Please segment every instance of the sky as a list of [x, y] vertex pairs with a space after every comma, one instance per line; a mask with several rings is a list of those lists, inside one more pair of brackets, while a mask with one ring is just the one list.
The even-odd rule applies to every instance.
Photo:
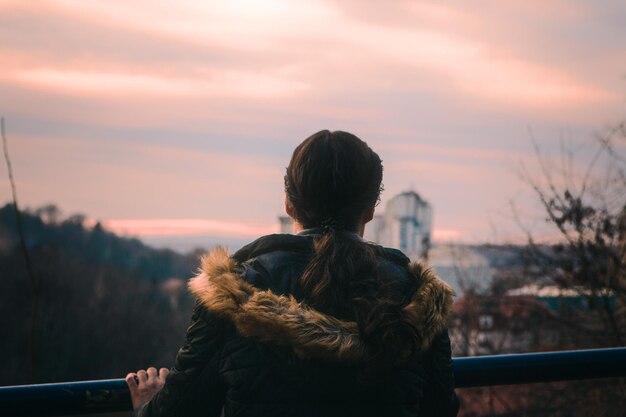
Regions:
[[[557, 152], [563, 143], [575, 144], [584, 156], [590, 138], [626, 118], [626, 4], [623, 0], [583, 1], [571, 0], [486, 2], [477, 0], [427, 1], [300, 0], [278, 1], [104, 0], [0, 1], [0, 114], [4, 117], [20, 205], [32, 208], [55, 202], [66, 214], [82, 213], [121, 233], [180, 248], [222, 238], [246, 240], [278, 230], [277, 216], [283, 214], [283, 174], [295, 145], [320, 129], [347, 130], [364, 139], [383, 159], [385, 192], [379, 210], [395, 194], [412, 189], [433, 206], [435, 242], [503, 242], [524, 235], [512, 214], [512, 205], [519, 208], [518, 217], [535, 226], [544, 220], [531, 191], [520, 177], [520, 166], [535, 163], [532, 139], [546, 155]], [[12, 199], [6, 166], [0, 167], [0, 203]]]

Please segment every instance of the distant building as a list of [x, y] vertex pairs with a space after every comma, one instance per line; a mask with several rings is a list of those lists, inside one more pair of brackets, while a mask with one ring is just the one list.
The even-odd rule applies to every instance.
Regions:
[[[381, 245], [398, 249], [405, 253], [409, 257], [414, 259], [421, 258], [426, 258], [431, 244], [432, 218], [432, 211], [430, 205], [415, 192], [409, 191], [395, 196], [385, 204], [385, 213], [376, 216], [366, 225], [364, 239]], [[280, 233], [295, 233], [292, 219], [286, 216], [279, 216]]]
[[431, 244], [432, 222], [432, 210], [430, 204], [421, 198], [417, 193], [411, 191], [396, 195], [386, 203], [384, 213], [376, 216], [366, 227], [364, 239], [389, 247], [397, 248], [411, 258], [426, 258]]
[[609, 307], [613, 308], [615, 304], [615, 295], [613, 291], [593, 291], [588, 288], [577, 287], [571, 288], [563, 288], [555, 285], [547, 286], [541, 286], [537, 284], [530, 284], [525, 286], [507, 291], [506, 296], [531, 296], [545, 304], [551, 311], [558, 311], [566, 309], [571, 310], [587, 310], [592, 309], [596, 306], [600, 306], [608, 303]]
[[280, 233], [283, 234], [294, 234], [294, 225], [293, 221], [290, 217], [286, 216], [279, 216], [280, 229]]

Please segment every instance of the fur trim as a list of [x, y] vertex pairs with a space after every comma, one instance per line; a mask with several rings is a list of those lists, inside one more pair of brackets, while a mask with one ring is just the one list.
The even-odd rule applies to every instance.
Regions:
[[[343, 321], [315, 310], [289, 296], [278, 295], [269, 290], [261, 291], [242, 279], [238, 273], [236, 263], [224, 248], [217, 248], [203, 258], [199, 275], [190, 280], [189, 285], [190, 290], [207, 309], [231, 320], [242, 335], [285, 346], [291, 346], [297, 356], [331, 359], [346, 361], [359, 361], [365, 358], [365, 347], [355, 322]], [[421, 333], [421, 350], [427, 350], [435, 335], [442, 331], [447, 325], [450, 314], [453, 294], [451, 288], [437, 277], [428, 269], [416, 263], [412, 263], [409, 268], [419, 279], [419, 286], [409, 303], [402, 309], [406, 319], [414, 323]]]
[[408, 320], [416, 324], [422, 337], [421, 349], [425, 350], [429, 348], [434, 337], [447, 327], [451, 313], [454, 292], [449, 285], [437, 277], [431, 269], [425, 267], [421, 264], [413, 261], [409, 266], [410, 272], [418, 277], [419, 285], [410, 302], [404, 307], [403, 311]]

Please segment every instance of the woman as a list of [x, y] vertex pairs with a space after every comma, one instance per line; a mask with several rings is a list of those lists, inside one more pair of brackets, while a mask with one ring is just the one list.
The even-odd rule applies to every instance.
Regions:
[[383, 168], [379, 157], [360, 138], [346, 132], [325, 130], [312, 135], [295, 149], [285, 176], [286, 212], [294, 219], [297, 235], [271, 235], [262, 237], [230, 256], [222, 249], [216, 249], [203, 259], [200, 274], [190, 281], [190, 289], [198, 300], [186, 338], [171, 371], [151, 369], [126, 376], [135, 409], [140, 416], [453, 416], [458, 412], [458, 402], [454, 393], [449, 340], [446, 329], [453, 294], [448, 286], [418, 264], [412, 263], [399, 251], [377, 246], [362, 240], [364, 225], [372, 219], [380, 195]]

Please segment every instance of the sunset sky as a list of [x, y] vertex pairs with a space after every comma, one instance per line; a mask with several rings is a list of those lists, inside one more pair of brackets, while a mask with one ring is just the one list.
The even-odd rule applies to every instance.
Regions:
[[[383, 159], [385, 174], [383, 203], [395, 194], [412, 188], [433, 205], [435, 240], [470, 242], [511, 240], [522, 234], [511, 215], [511, 201], [520, 208], [523, 220], [534, 226], [543, 218], [518, 174], [520, 164], [534, 165], [531, 135], [546, 154], [558, 152], [562, 140], [582, 146], [597, 132], [626, 118], [626, 3], [622, 0], [419, 1], [307, 0], [271, 1], [112, 0], [0, 1], [0, 114], [4, 116], [20, 202], [26, 208], [54, 202], [66, 213], [82, 213], [118, 231], [162, 242], [186, 240], [201, 243], [211, 235], [247, 239], [278, 230], [277, 219], [283, 208], [282, 176], [294, 146], [320, 129], [347, 130], [363, 138]], [[5, 164], [0, 169], [0, 203], [9, 202], [11, 195]]]

